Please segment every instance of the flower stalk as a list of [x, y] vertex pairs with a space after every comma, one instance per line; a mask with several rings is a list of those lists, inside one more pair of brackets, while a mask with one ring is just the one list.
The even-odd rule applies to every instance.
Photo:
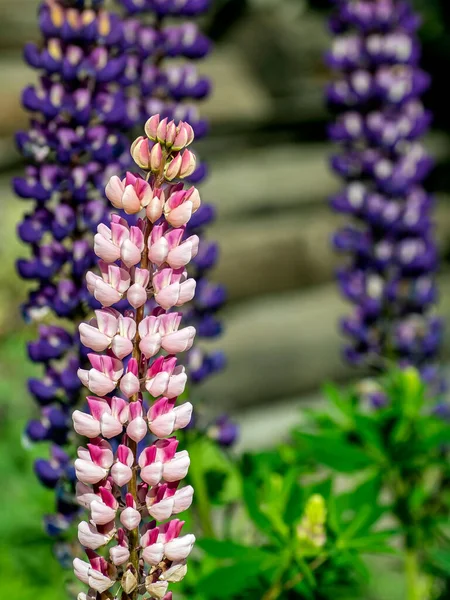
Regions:
[[[184, 522], [170, 518], [189, 508], [194, 493], [191, 486], [179, 487], [188, 470], [190, 459], [186, 451], [177, 452], [176, 431], [188, 426], [193, 406], [188, 402], [176, 407], [176, 398], [183, 393], [187, 380], [185, 368], [178, 364], [177, 354], [189, 350], [196, 335], [192, 325], [180, 329], [182, 313], [174, 311], [194, 298], [195, 280], [188, 277], [186, 268], [198, 250], [198, 237], [186, 235], [187, 224], [200, 205], [200, 196], [195, 188], [184, 189], [182, 181], [195, 170], [195, 157], [187, 148], [195, 138], [192, 128], [186, 122], [174, 123], [155, 115], [146, 122], [145, 135], [137, 139], [131, 149], [132, 158], [145, 173], [145, 177], [128, 174], [124, 181], [112, 176], [105, 193], [113, 205], [129, 214], [145, 214], [131, 227], [122, 217], [112, 214], [110, 226], [99, 225], [94, 248], [99, 259], [100, 275], [90, 272], [87, 276], [88, 289], [103, 306], [90, 323], [79, 325], [82, 344], [96, 352], [88, 354], [92, 369], [79, 369], [79, 378], [95, 396], [87, 396], [90, 415], [76, 410], [73, 415], [75, 432], [91, 439], [86, 448], [79, 448], [75, 465], [78, 502], [90, 511], [90, 520], [81, 522], [78, 529], [80, 543], [85, 547], [89, 562], [74, 559], [75, 575], [90, 587], [87, 595], [81, 594], [79, 599], [101, 598], [103, 593], [121, 593], [122, 600], [134, 600], [146, 594], [156, 600], [173, 598], [167, 586], [183, 578], [186, 572], [186, 561], [196, 539], [190, 534], [179, 537]], [[125, 297], [132, 308], [121, 312], [115, 309]], [[119, 437], [120, 443], [115, 451], [107, 440]], [[153, 402], [148, 405], [144, 397], [146, 391]]]

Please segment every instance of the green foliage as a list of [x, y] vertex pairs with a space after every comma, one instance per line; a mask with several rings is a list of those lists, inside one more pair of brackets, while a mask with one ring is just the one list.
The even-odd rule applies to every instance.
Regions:
[[[386, 552], [386, 543], [390, 537], [399, 539], [409, 555], [420, 556], [422, 570], [448, 579], [449, 572], [446, 560], [450, 555], [449, 520], [450, 499], [448, 485], [450, 478], [448, 454], [450, 431], [448, 422], [433, 411], [433, 402], [427, 395], [427, 388], [413, 368], [396, 370], [377, 381], [366, 381], [349, 390], [342, 391], [327, 385], [326, 392], [329, 402], [327, 411], [310, 413], [306, 428], [294, 432], [295, 443], [304, 461], [335, 474], [343, 474], [360, 483], [349, 492], [333, 499], [338, 512], [347, 514], [346, 500], [350, 500], [359, 510], [351, 515], [350, 532], [360, 538], [350, 542], [352, 548], [364, 552]], [[390, 531], [380, 532], [378, 541], [372, 534], [365, 540], [364, 530], [380, 520], [383, 515], [391, 519], [394, 526]], [[376, 409], [371, 402], [375, 396], [385, 401]], [[426, 599], [439, 597], [434, 590]], [[339, 539], [347, 538], [341, 531]]]
[[[224, 455], [214, 468], [227, 475], [221, 490], [227, 489], [226, 479], [232, 479], [234, 493], [228, 495], [229, 502], [216, 503], [214, 529], [228, 534], [220, 539], [208, 537], [198, 540], [197, 549], [200, 553], [185, 583], [185, 597], [197, 600], [212, 600], [250, 598], [269, 600], [280, 598], [355, 598], [363, 588], [369, 574], [361, 555], [370, 552], [393, 553], [386, 540], [390, 533], [376, 529], [381, 512], [372, 502], [374, 481], [363, 482], [353, 495], [347, 491], [338, 493], [332, 479], [324, 476], [314, 477], [307, 464], [299, 460], [300, 453], [281, 447], [271, 451], [244, 454], [234, 465], [224, 466], [230, 460]], [[210, 476], [213, 452], [208, 449], [208, 443], [202, 441], [204, 477]], [[223, 527], [224, 520], [235, 522], [236, 526]]]
[[[306, 427], [293, 433], [292, 441], [269, 451], [234, 456], [219, 449], [213, 442], [188, 431], [184, 442], [195, 459], [191, 477], [197, 491], [193, 508], [184, 515], [187, 530], [196, 532], [198, 539], [185, 582], [176, 591], [177, 600], [387, 600], [404, 600], [408, 597], [402, 585], [400, 548], [405, 536], [421, 545], [428, 600], [443, 600], [449, 597], [450, 563], [448, 510], [449, 500], [447, 460], [444, 450], [449, 438], [447, 424], [431, 414], [423, 385], [410, 373], [395, 373], [376, 385], [390, 398], [383, 410], [371, 410], [367, 401], [367, 385], [342, 392], [328, 385], [326, 411], [310, 412]], [[42, 516], [53, 509], [53, 494], [38, 485], [32, 472], [33, 457], [45, 453], [44, 448], [27, 449], [18, 443], [31, 408], [22, 382], [32, 372], [22, 373], [23, 340], [17, 338], [0, 346], [0, 360], [9, 365], [0, 382], [2, 417], [0, 424], [0, 448], [5, 458], [0, 464], [0, 475], [6, 492], [2, 497], [0, 560], [2, 572], [0, 591], [5, 598], [60, 600], [69, 597], [65, 590], [72, 577], [54, 560], [52, 543], [42, 531]]]

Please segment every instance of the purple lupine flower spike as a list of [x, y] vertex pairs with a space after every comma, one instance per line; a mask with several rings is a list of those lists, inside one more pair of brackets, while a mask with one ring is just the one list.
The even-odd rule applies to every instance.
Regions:
[[55, 534], [60, 526], [67, 527], [78, 507], [66, 492], [74, 485], [73, 467], [61, 447], [69, 441], [70, 417], [73, 406], [79, 402], [81, 386], [76, 371], [85, 361], [85, 353], [80, 347], [77, 330], [58, 325], [58, 317], [70, 320], [76, 325], [89, 309], [86, 303], [85, 273], [96, 261], [90, 244], [98, 224], [106, 219], [107, 203], [103, 196], [104, 186], [112, 170], [119, 169], [128, 161], [127, 142], [123, 129], [123, 120], [126, 113], [125, 93], [115, 83], [127, 65], [122, 51], [123, 29], [120, 17], [104, 10], [101, 2], [44, 0], [39, 7], [39, 24], [43, 40], [39, 44], [27, 43], [24, 53], [26, 62], [39, 73], [37, 83], [25, 88], [22, 97], [23, 104], [30, 113], [30, 128], [16, 135], [17, 144], [27, 164], [25, 176], [13, 179], [13, 186], [18, 196], [30, 201], [30, 208], [18, 228], [18, 235], [31, 248], [31, 257], [19, 259], [17, 267], [21, 277], [35, 281], [36, 285], [23, 307], [24, 318], [40, 322], [44, 317], [48, 323], [39, 327], [38, 339], [29, 343], [28, 350], [31, 361], [43, 364], [44, 378], [28, 380], [29, 391], [41, 408], [41, 418], [29, 422], [25, 435], [32, 441], [47, 441], [54, 444], [51, 460], [39, 459], [36, 463], [36, 473], [45, 486], [56, 488], [56, 508], [59, 516], [48, 517], [48, 530]]
[[[192, 126], [197, 140], [207, 133], [208, 123], [200, 117], [196, 104], [210, 93], [210, 81], [200, 74], [194, 61], [202, 58], [210, 51], [211, 43], [194, 20], [209, 8], [211, 0], [118, 0], [129, 16], [125, 21], [125, 48], [128, 58], [128, 66], [124, 74], [124, 82], [136, 85], [141, 101], [139, 110], [134, 109], [142, 125], [148, 114], [159, 113], [162, 118], [187, 120]], [[206, 239], [205, 234], [207, 227], [215, 218], [214, 206], [204, 203], [193, 216], [186, 231], [186, 236], [197, 234], [200, 239], [199, 251], [192, 263], [191, 270], [197, 281], [197, 295], [187, 309], [187, 317], [197, 330], [198, 338], [210, 339], [221, 334], [222, 326], [216, 314], [227, 298], [223, 285], [210, 283], [209, 274], [219, 260], [219, 249], [217, 244]], [[199, 383], [209, 376], [223, 369], [227, 360], [221, 351], [208, 352], [196, 346], [189, 354], [188, 363], [193, 383]], [[189, 179], [195, 185], [207, 175], [206, 164], [197, 160], [197, 168]], [[183, 58], [188, 60], [182, 65], [173, 63], [172, 58]], [[148, 17], [145, 24], [139, 19], [140, 15]]]
[[329, 129], [330, 138], [339, 145], [339, 150], [331, 159], [332, 168], [345, 180], [345, 187], [330, 200], [335, 210], [352, 218], [352, 223], [336, 232], [333, 242], [336, 249], [349, 255], [349, 262], [338, 272], [338, 283], [344, 297], [355, 305], [353, 313], [342, 320], [342, 329], [350, 341], [345, 350], [346, 358], [353, 363], [394, 360], [401, 364], [411, 364], [428, 374], [438, 351], [442, 335], [442, 322], [432, 313], [436, 295], [435, 274], [438, 260], [432, 219], [433, 201], [422, 185], [434, 163], [419, 140], [431, 123], [431, 115], [422, 105], [420, 97], [430, 84], [429, 77], [419, 68], [420, 46], [416, 33], [420, 22], [408, 1], [335, 0], [336, 8], [330, 24], [335, 38], [326, 60], [337, 76], [327, 89], [328, 101], [336, 116]]

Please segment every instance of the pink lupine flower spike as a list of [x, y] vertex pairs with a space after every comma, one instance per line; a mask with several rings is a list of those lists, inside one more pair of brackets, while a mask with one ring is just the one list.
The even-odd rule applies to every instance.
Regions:
[[[111, 598], [121, 594], [122, 600], [136, 600], [141, 597], [170, 600], [169, 584], [183, 578], [186, 572], [186, 561], [196, 540], [192, 534], [180, 535], [184, 522], [170, 518], [190, 508], [194, 489], [181, 483], [188, 471], [190, 460], [187, 451], [178, 449], [175, 432], [189, 424], [192, 412], [191, 403], [177, 404], [177, 397], [183, 393], [187, 380], [185, 368], [178, 361], [177, 355], [191, 348], [195, 335], [194, 327], [182, 327], [182, 313], [174, 310], [192, 299], [195, 293], [195, 281], [187, 276], [186, 267], [198, 252], [198, 237], [186, 235], [186, 225], [200, 205], [200, 197], [196, 188], [183, 189], [182, 179], [193, 172], [195, 156], [186, 148], [193, 140], [193, 129], [186, 123], [176, 124], [157, 115], [150, 118], [145, 127], [146, 134], [132, 143], [131, 154], [145, 175], [127, 173], [124, 179], [112, 177], [105, 192], [114, 207], [139, 216], [134, 226], [114, 213], [110, 225], [100, 224], [93, 244], [101, 274], [87, 273], [88, 290], [102, 305], [92, 320], [79, 326], [80, 340], [89, 350], [90, 369], [79, 369], [79, 378], [92, 394], [87, 397], [88, 412], [74, 411], [73, 418], [75, 432], [90, 439], [85, 448], [80, 446], [75, 464], [78, 502], [90, 511], [89, 520], [79, 523], [78, 538], [86, 550], [87, 562], [77, 558], [74, 562], [75, 576], [90, 587], [87, 594], [81, 593], [78, 598]], [[113, 307], [126, 298], [131, 308], [122, 313]], [[138, 452], [138, 444], [151, 436], [156, 439]], [[119, 437], [121, 441], [115, 452], [108, 440]], [[150, 297], [157, 308], [148, 309]]]

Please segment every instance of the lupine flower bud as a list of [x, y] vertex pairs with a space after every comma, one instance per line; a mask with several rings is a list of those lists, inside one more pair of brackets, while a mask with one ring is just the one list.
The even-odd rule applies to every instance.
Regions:
[[317, 553], [326, 544], [326, 531], [325, 527], [326, 521], [326, 508], [323, 496], [316, 494], [309, 498], [306, 505], [304, 515], [300, 523], [297, 528], [297, 536], [300, 548], [303, 553], [308, 555]]
[[131, 147], [131, 155], [135, 163], [142, 169], [146, 171], [151, 171], [151, 148], [149, 144], [149, 140], [145, 137], [141, 136], [134, 141]]

